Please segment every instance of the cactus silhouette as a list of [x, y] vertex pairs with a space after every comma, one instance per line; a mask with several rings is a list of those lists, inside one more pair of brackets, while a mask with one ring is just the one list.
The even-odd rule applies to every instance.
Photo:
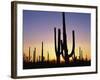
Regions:
[[30, 53], [30, 46], [29, 48], [29, 63], [31, 58]]
[[42, 61], [41, 60], [40, 57], [41, 59], [40, 55], [39, 58], [38, 62]]
[[83, 52], [80, 46], [79, 48], [79, 60], [83, 60]]
[[58, 46], [57, 48], [56, 37], [56, 28], [54, 28], [54, 36], [55, 46], [55, 50], [57, 61], [57, 63], [60, 63], [60, 59], [61, 49], [60, 51], [61, 45], [61, 32], [59, 28], [58, 31]]
[[72, 55], [76, 54], [75, 53], [75, 36], [74, 31], [72, 31], [73, 41], [73, 45], [72, 50], [70, 54], [68, 54], [68, 51], [64, 45], [67, 45], [63, 42], [62, 46], [63, 44], [63, 51], [62, 55], [65, 60], [65, 63], [69, 63], [69, 58], [73, 56]]
[[42, 54], [41, 59], [43, 63], [44, 61], [43, 50], [43, 41], [42, 44]]
[[68, 54], [67, 41], [66, 26], [65, 21], [65, 13], [64, 12], [62, 13], [63, 19], [63, 42], [62, 43], [63, 51], [62, 55], [65, 60], [65, 63], [69, 63], [69, 58], [72, 57], [73, 54], [75, 54], [75, 33], [73, 29], [72, 34], [73, 42], [72, 46], [72, 50], [70, 54]]
[[62, 15], [63, 27], [63, 40], [61, 40], [61, 31], [62, 30], [58, 29], [58, 49], [57, 47], [56, 43], [57, 45], [56, 38], [56, 28], [54, 28], [54, 35], [55, 47], [55, 51], [57, 59], [57, 63], [60, 63], [60, 55], [62, 55], [62, 56], [65, 61], [65, 63], [69, 63], [69, 58], [73, 56], [74, 53], [75, 55], [75, 33], [73, 29], [72, 34], [73, 42], [72, 46], [72, 50], [70, 54], [68, 54], [67, 41], [66, 27], [65, 20], [65, 14], [63, 11]]
[[49, 52], [47, 52], [48, 56], [47, 54], [47, 62], [49, 62]]
[[33, 60], [34, 64], [35, 62], [36, 58], [35, 60], [36, 56], [36, 48], [34, 48], [33, 55]]

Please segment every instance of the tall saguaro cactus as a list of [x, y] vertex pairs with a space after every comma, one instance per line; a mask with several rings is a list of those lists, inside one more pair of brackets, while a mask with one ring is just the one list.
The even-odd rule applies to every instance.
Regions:
[[[62, 15], [63, 27], [63, 40], [62, 44], [64, 53], [65, 55], [64, 60], [65, 58], [65, 62], [69, 62], [68, 55], [67, 40], [66, 28], [65, 19], [65, 13], [63, 11]], [[63, 56], [63, 53], [62, 54]]]
[[55, 46], [55, 50], [57, 59], [57, 63], [61, 62], [60, 61], [60, 55], [62, 55], [63, 59], [64, 57], [65, 63], [69, 63], [69, 58], [73, 56], [74, 53], [75, 55], [75, 33], [73, 29], [72, 34], [73, 42], [72, 46], [72, 50], [70, 54], [68, 54], [67, 41], [66, 27], [65, 20], [65, 14], [63, 11], [62, 15], [63, 27], [63, 40], [61, 40], [61, 32], [59, 28], [58, 31], [58, 49], [56, 43], [57, 43], [56, 40], [56, 28], [54, 28], [54, 34]]
[[[72, 50], [70, 54], [68, 54], [67, 43], [67, 38], [66, 31], [65, 18], [65, 13], [64, 12], [62, 13], [63, 19], [63, 40], [62, 45], [63, 43], [63, 47], [64, 55], [66, 55], [62, 57], [65, 59], [65, 63], [69, 63], [69, 57], [72, 57], [73, 54], [75, 54], [75, 33], [73, 29], [72, 34], [73, 42], [72, 46]], [[63, 56], [63, 53], [62, 54]]]
[[63, 19], [63, 42], [64, 44], [63, 45], [64, 51], [68, 53], [67, 43], [67, 39], [66, 28], [65, 19], [65, 15], [63, 11], [62, 15], [63, 17], [62, 21]]

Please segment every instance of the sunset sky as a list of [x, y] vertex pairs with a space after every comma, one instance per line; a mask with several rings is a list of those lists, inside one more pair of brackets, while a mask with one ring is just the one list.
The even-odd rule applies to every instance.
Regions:
[[[38, 11], [27, 10], [23, 10], [23, 51], [28, 57], [28, 48], [31, 47], [31, 56], [33, 53], [34, 48], [36, 48], [36, 57], [41, 56], [41, 52], [42, 42], [43, 40], [44, 52], [44, 56], [46, 60], [47, 58], [47, 52], [49, 52], [50, 59], [53, 60], [51, 59], [56, 59], [54, 45], [54, 27], [59, 28], [61, 29], [61, 36], [62, 38], [62, 13], [60, 12]], [[79, 47], [81, 47], [83, 51], [83, 57], [85, 58], [87, 54], [88, 59], [91, 59], [91, 37], [90, 33], [91, 27], [90, 23], [91, 21], [91, 15], [88, 13], [76, 13], [66, 12], [65, 14], [66, 24], [67, 40], [69, 54], [71, 52], [72, 48], [72, 30], [75, 30], [75, 53], [78, 58], [79, 54]], [[57, 33], [58, 35], [58, 30]]]

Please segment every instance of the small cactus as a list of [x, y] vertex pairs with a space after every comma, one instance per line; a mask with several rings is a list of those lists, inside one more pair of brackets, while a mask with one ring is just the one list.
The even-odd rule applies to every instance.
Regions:
[[36, 56], [36, 48], [34, 48], [33, 55], [33, 60], [34, 64], [35, 62], [36, 58], [35, 60]]
[[42, 43], [42, 57], [41, 55], [42, 64], [44, 62], [44, 58], [43, 53], [44, 53], [43, 48], [43, 41]]
[[31, 48], [29, 46], [29, 63], [31, 59], [30, 53], [30, 50]]

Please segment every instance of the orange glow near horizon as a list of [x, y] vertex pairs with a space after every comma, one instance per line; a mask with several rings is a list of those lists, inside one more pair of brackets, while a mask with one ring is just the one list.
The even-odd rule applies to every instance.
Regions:
[[[49, 52], [49, 59], [52, 60], [56, 60], [56, 56], [55, 51], [54, 44], [50, 43], [45, 43], [44, 41], [43, 46], [43, 48], [44, 54], [43, 54], [45, 58], [45, 60], [47, 60], [47, 56], [48, 54], [47, 53]], [[26, 45], [29, 46], [29, 47], [25, 47], [24, 50], [24, 54], [27, 56], [29, 56], [29, 48], [30, 46], [31, 50], [31, 58], [33, 58], [33, 52], [35, 47], [36, 49], [36, 59], [37, 61], [37, 57], [41, 56], [42, 43], [41, 41], [41, 44], [37, 44], [39, 45], [36, 44]], [[82, 46], [77, 45], [76, 47], [75, 45], [75, 55], [78, 59], [79, 57], [79, 48], [80, 46], [83, 52], [83, 58], [85, 59], [88, 58], [86, 59], [91, 60], [91, 56], [90, 52], [91, 54], [89, 46], [86, 45]], [[68, 51], [69, 55], [72, 49], [72, 44], [68, 44]], [[81, 43], [81, 45], [82, 45], [82, 44]], [[63, 60], [63, 59], [62, 58], [62, 60]]]

